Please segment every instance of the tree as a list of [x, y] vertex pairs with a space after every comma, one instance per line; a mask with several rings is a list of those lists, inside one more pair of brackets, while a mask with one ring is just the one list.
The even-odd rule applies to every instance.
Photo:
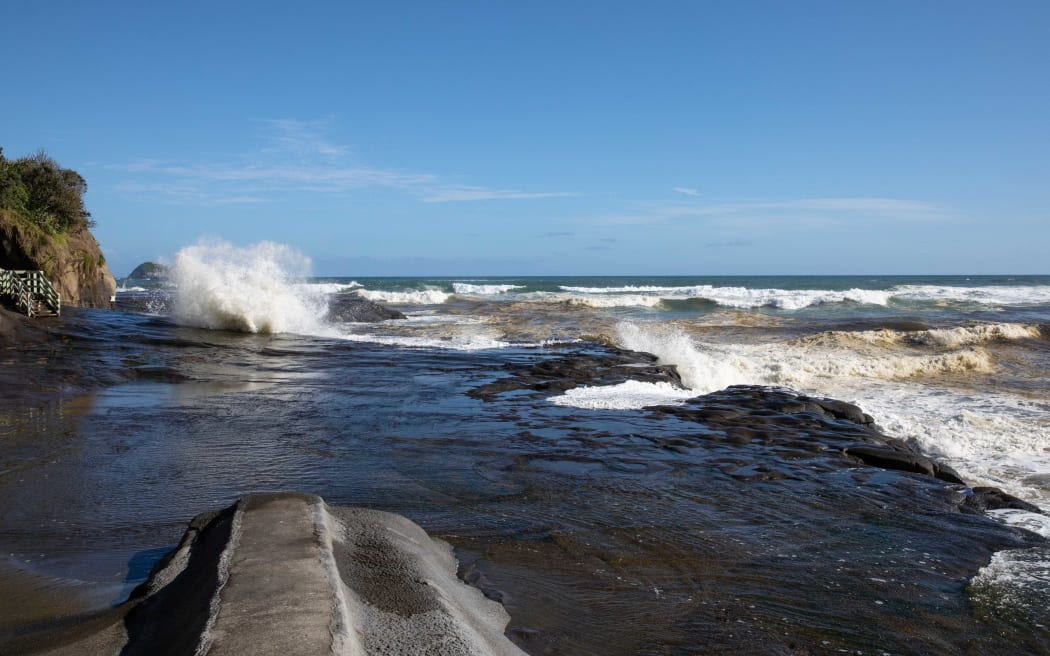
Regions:
[[0, 148], [0, 208], [10, 210], [50, 233], [60, 234], [94, 225], [83, 203], [83, 196], [87, 188], [86, 181], [73, 169], [64, 169], [43, 151], [29, 157], [24, 157], [14, 161], [3, 159]]

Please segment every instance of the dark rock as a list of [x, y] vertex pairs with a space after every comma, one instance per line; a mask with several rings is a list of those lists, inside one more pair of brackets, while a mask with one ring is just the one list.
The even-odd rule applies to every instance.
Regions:
[[331, 321], [350, 323], [370, 323], [388, 320], [403, 319], [407, 317], [399, 311], [364, 298], [353, 292], [348, 294], [336, 294], [330, 298], [327, 319]]
[[28, 341], [39, 342], [46, 341], [47, 332], [23, 315], [0, 307], [0, 348], [9, 344], [20, 344]]
[[861, 461], [866, 464], [886, 469], [905, 471], [923, 474], [929, 476], [935, 476], [936, 468], [931, 460], [921, 454], [877, 446], [859, 445], [845, 449], [845, 453]]
[[1007, 509], [1013, 509], [1022, 510], [1034, 513], [1043, 514], [1041, 509], [1034, 505], [1004, 492], [1000, 488], [990, 487], [974, 487], [964, 501], [960, 509], [966, 511], [976, 513], [982, 513], [988, 510]]
[[604, 347], [597, 353], [587, 352], [594, 345], [584, 345], [573, 349], [564, 356], [542, 360], [537, 363], [525, 365], [507, 365], [510, 376], [480, 386], [468, 392], [471, 397], [491, 401], [502, 393], [523, 390], [529, 390], [551, 395], [581, 386], [602, 386], [619, 384], [631, 380], [643, 382], [666, 382], [685, 390], [677, 370], [673, 365], [662, 365], [657, 363], [657, 358], [647, 353]]
[[869, 415], [865, 413], [857, 406], [846, 402], [832, 399], [821, 398], [819, 399], [807, 399], [808, 403], [807, 406], [816, 406], [822, 414], [838, 419], [847, 420], [857, 424], [868, 426], [874, 424], [874, 419]]

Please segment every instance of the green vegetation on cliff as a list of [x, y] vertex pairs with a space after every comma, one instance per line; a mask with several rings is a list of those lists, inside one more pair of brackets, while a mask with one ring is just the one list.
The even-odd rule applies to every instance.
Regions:
[[75, 170], [63, 168], [43, 151], [30, 156], [14, 160], [5, 159], [0, 146], [0, 209], [24, 222], [35, 226], [52, 235], [63, 235], [80, 229], [92, 227], [93, 223], [83, 203], [83, 195], [88, 187], [85, 181]]
[[65, 169], [42, 151], [34, 155], [14, 160], [5, 159], [0, 147], [0, 268], [16, 270], [42, 270], [61, 295], [63, 304], [109, 308], [116, 286], [97, 241], [88, 229], [94, 226], [82, 200], [87, 187], [85, 180], [75, 170]]

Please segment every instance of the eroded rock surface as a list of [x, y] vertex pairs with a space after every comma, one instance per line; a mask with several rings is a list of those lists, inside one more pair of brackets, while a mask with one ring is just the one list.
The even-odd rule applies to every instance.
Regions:
[[466, 656], [509, 656], [524, 654], [502, 634], [509, 618], [503, 607], [456, 578], [457, 563], [448, 544], [429, 537], [419, 526], [398, 515], [366, 509], [328, 507], [318, 496], [286, 493], [245, 497], [229, 508], [195, 517], [177, 548], [158, 563], [148, 580], [120, 608], [73, 624], [25, 634], [0, 648], [0, 653], [44, 653], [58, 656], [93, 653], [119, 653], [125, 656], [207, 654], [214, 656], [422, 654]]

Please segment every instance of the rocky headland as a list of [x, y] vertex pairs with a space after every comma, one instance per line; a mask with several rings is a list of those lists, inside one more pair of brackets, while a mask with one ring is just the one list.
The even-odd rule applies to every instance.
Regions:
[[107, 308], [112, 306], [117, 283], [106, 265], [105, 258], [97, 241], [86, 227], [72, 232], [60, 239], [28, 226], [7, 219], [0, 213], [0, 268], [12, 270], [42, 270], [60, 295], [63, 304], [82, 307]]
[[81, 198], [88, 188], [84, 179], [73, 170], [63, 168], [43, 153], [14, 160], [6, 160], [0, 148], [0, 268], [11, 270], [42, 270], [59, 294], [63, 305], [110, 308], [113, 302], [116, 286], [98, 242], [89, 230], [93, 224]]
[[145, 262], [140, 264], [136, 267], [128, 274], [127, 278], [133, 280], [162, 280], [167, 278], [170, 272], [169, 267], [165, 264], [153, 262]]

